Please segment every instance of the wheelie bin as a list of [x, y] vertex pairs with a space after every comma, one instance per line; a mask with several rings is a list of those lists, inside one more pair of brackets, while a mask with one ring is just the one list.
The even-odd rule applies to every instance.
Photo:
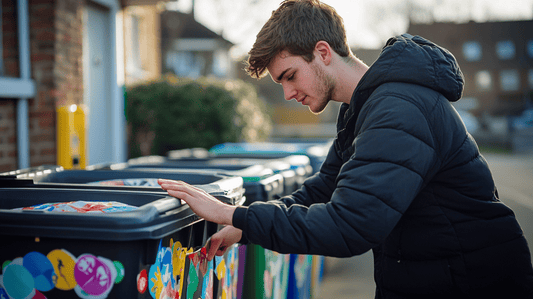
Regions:
[[[208, 238], [220, 228], [216, 225], [205, 221], [194, 214], [184, 202], [168, 196], [158, 187], [91, 185], [86, 183], [119, 178], [133, 179], [146, 178], [146, 174], [135, 173], [111, 175], [109, 171], [88, 175], [83, 171], [52, 171], [39, 169], [40, 175], [31, 171], [19, 171], [19, 174], [5, 174], [0, 176], [0, 232], [4, 240], [0, 248], [0, 257], [3, 264], [3, 278], [0, 282], [0, 294], [7, 298], [51, 298], [171, 298], [188, 298], [185, 294], [199, 298], [212, 298], [217, 295], [217, 284], [233, 286], [225, 281], [234, 281], [235, 273], [226, 271], [228, 267], [238, 267], [238, 260], [228, 254], [234, 251], [231, 247], [227, 255], [213, 262], [206, 262], [204, 256], [198, 254]], [[229, 204], [243, 204], [242, 178], [197, 172], [182, 172], [164, 173], [166, 178], [179, 179], [193, 184]], [[48, 209], [55, 204], [68, 205], [80, 207], [90, 207], [88, 213], [55, 211]], [[148, 179], [159, 178], [159, 174], [148, 175]], [[222, 272], [230, 274], [224, 278], [217, 274]], [[127, 205], [129, 210], [124, 210], [122, 205]], [[226, 288], [226, 294], [231, 293], [231, 289]]]
[[[274, 142], [252, 143], [225, 143], [214, 146], [208, 151], [213, 155], [221, 157], [246, 159], [251, 158], [261, 158], [268, 159], [293, 157], [299, 155], [306, 155], [310, 159], [314, 174], [318, 172], [332, 144], [331, 140], [320, 142]], [[291, 255], [288, 298], [309, 298], [318, 293], [322, 279], [325, 258], [323, 256]], [[290, 193], [298, 188], [294, 188]]]
[[[218, 171], [227, 175], [240, 175], [243, 179], [246, 199], [245, 206], [257, 201], [266, 201], [276, 199], [288, 192], [287, 188], [294, 189], [297, 183], [295, 171], [285, 162], [276, 159], [272, 161], [253, 159], [246, 160], [221, 158], [180, 156], [173, 155], [173, 159], [160, 156], [147, 156], [129, 160], [127, 163], [95, 166], [100, 169], [105, 168], [117, 170], [132, 169], [140, 171], [148, 171], [156, 169], [206, 169]], [[254, 244], [239, 247], [240, 261], [244, 258], [245, 263], [239, 262], [241, 272], [238, 283], [242, 293], [238, 293], [236, 298], [271, 298], [272, 294], [277, 294], [276, 298], [286, 298], [288, 293], [288, 284], [290, 256], [286, 254], [279, 254]], [[285, 178], [289, 180], [290, 184], [284, 185]], [[307, 174], [300, 171], [299, 175], [303, 176]]]
[[274, 142], [242, 143], [233, 143], [229, 142], [216, 145], [208, 150], [211, 155], [224, 157], [253, 158], [280, 158], [292, 155], [305, 155], [309, 157], [311, 166], [314, 173], [318, 172], [332, 144], [333, 140], [325, 140], [320, 142], [304, 142], [300, 141]]

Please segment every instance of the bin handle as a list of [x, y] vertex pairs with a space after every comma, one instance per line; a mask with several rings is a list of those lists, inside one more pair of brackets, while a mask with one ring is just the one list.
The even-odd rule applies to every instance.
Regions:
[[181, 200], [173, 197], [167, 197], [160, 199], [153, 202], [152, 204], [160, 214], [163, 214], [171, 210], [178, 208], [178, 207], [182, 206]]

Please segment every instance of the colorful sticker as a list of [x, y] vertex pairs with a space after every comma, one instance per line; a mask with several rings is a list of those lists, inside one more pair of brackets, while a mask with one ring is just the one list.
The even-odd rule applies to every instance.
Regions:
[[223, 256], [215, 256], [215, 271], [216, 277], [219, 281], [218, 286], [216, 297], [218, 299], [237, 299], [238, 277], [237, 271], [238, 267], [238, 259], [239, 249], [238, 245], [234, 245], [228, 249]]
[[32, 275], [23, 265], [19, 264], [15, 261], [14, 261], [6, 267], [3, 272], [3, 279], [2, 283], [6, 292], [10, 298], [16, 299], [20, 299], [31, 298], [35, 293], [35, 286], [34, 281]]
[[290, 258], [290, 254], [280, 254], [274, 251], [269, 250], [265, 250], [265, 258], [266, 268], [264, 277], [264, 281], [265, 293], [270, 295], [265, 298], [272, 298], [276, 299], [280, 298], [284, 298], [287, 296], [288, 286], [288, 281]]
[[125, 275], [125, 271], [124, 267], [122, 263], [118, 261], [113, 261], [117, 274], [115, 281], [115, 284], [119, 284], [123, 279]]
[[187, 290], [187, 298], [195, 298], [209, 299], [213, 298], [213, 278], [214, 280], [213, 262], [207, 260], [207, 255], [206, 248], [201, 248], [201, 249], [188, 255], [186, 263], [187, 263], [186, 268], [188, 267], [189, 271]]
[[144, 294], [144, 293], [148, 287], [148, 280], [147, 271], [144, 269], [138, 274], [137, 279], [137, 289], [139, 293]]
[[31, 274], [35, 283], [35, 289], [44, 292], [49, 291], [54, 288], [57, 278], [54, 267], [49, 259], [44, 255], [38, 252], [29, 252], [23, 259], [23, 264], [24, 268], [28, 270]]
[[[160, 241], [157, 253], [156, 262], [152, 265], [150, 267], [147, 273], [147, 288], [152, 298], [156, 299], [167, 298], [177, 299], [186, 297], [181, 295], [185, 284], [184, 277], [189, 277], [185, 273], [185, 268], [187, 255], [193, 252], [192, 248], [188, 249], [182, 246], [180, 242], [174, 242], [171, 237], [169, 247], [164, 247], [162, 244], [162, 240]], [[138, 284], [143, 276], [141, 271], [138, 276]], [[141, 294], [142, 289], [137, 288]], [[146, 273], [146, 269], [142, 271]]]
[[55, 287], [61, 290], [66, 291], [74, 289], [77, 284], [76, 280], [74, 276], [74, 270], [76, 262], [76, 258], [71, 254], [65, 250], [56, 249], [48, 253], [47, 257], [51, 262], [54, 268], [56, 275], [57, 281]]
[[45, 293], [55, 288], [65, 291], [73, 290], [81, 299], [106, 299], [112, 289], [113, 285], [122, 281], [125, 273], [124, 266], [118, 261], [112, 261], [108, 259], [88, 254], [83, 254], [77, 259], [65, 249], [56, 249], [45, 255], [38, 252], [30, 252], [23, 257], [16, 258], [11, 261], [4, 261], [2, 265], [2, 275], [0, 275], [0, 299], [17, 299], [21, 298], [46, 299]]
[[53, 203], [48, 203], [40, 204], [28, 207], [13, 209], [16, 210], [40, 210], [54, 212], [64, 212], [87, 213], [108, 213], [119, 212], [132, 211], [137, 209], [137, 207], [118, 202], [108, 201], [99, 202], [81, 201], [73, 201], [69, 202]]
[[106, 292], [113, 286], [115, 279], [112, 274], [112, 269], [114, 269], [114, 264], [111, 268], [104, 262], [100, 259], [90, 254], [84, 254], [79, 257], [74, 270], [74, 275], [79, 287], [88, 294], [93, 295], [100, 295]]

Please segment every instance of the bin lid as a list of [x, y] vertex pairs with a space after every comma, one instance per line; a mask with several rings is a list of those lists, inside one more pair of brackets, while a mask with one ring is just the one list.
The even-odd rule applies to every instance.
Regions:
[[[266, 155], [279, 156], [297, 154], [306, 154], [304, 155], [315, 154], [309, 152], [309, 149], [313, 147], [324, 147], [328, 148], [332, 145], [332, 140], [325, 142], [269, 142], [247, 143], [235, 143], [229, 142], [216, 145], [209, 149], [209, 152], [215, 155]], [[323, 154], [323, 152], [317, 152], [315, 153]]]
[[[159, 239], [184, 228], [200, 220], [185, 203], [175, 198], [161, 194], [114, 190], [93, 190], [58, 188], [4, 188], [0, 194], [0, 235], [61, 238], [74, 239], [85, 239], [119, 241], [125, 241], [147, 239]], [[15, 210], [13, 209], [54, 201], [114, 201], [138, 207], [136, 210], [111, 213], [89, 213], [57, 212], [30, 210]]]
[[[62, 170], [54, 171], [38, 175], [34, 173], [26, 173], [18, 175], [0, 176], [0, 187], [13, 187], [52, 188], [87, 189], [114, 190], [126, 190], [140, 192], [145, 192], [166, 193], [155, 181], [160, 178], [184, 181], [203, 189], [207, 192], [219, 197], [229, 204], [235, 204], [241, 201], [244, 193], [243, 182], [243, 177], [223, 175], [214, 171], [161, 169], [149, 171], [149, 170], [142, 171], [127, 169], [122, 171], [104, 170], [96, 170], [92, 171], [84, 170]], [[125, 184], [123, 182], [134, 182], [138, 183]], [[142, 182], [151, 184], [141, 185]], [[108, 180], [108, 183], [102, 183]]]

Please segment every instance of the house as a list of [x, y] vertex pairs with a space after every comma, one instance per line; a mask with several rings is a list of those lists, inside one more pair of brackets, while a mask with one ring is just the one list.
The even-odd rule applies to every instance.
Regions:
[[176, 11], [162, 11], [160, 16], [161, 22], [161, 39], [162, 73], [172, 73], [180, 77], [197, 78], [203, 76], [214, 76], [224, 78], [235, 78], [235, 72], [229, 51], [233, 44], [195, 20], [194, 13], [189, 14]]
[[[7, 0], [0, 3], [0, 172], [48, 164], [60, 164], [68, 168], [101, 163], [125, 161], [127, 157], [124, 106], [124, 85], [161, 76], [161, 67], [159, 35], [159, 2], [154, 0], [84, 0], [80, 1], [64, 0]], [[81, 118], [74, 123], [83, 127], [73, 129], [70, 117]], [[63, 165], [60, 157], [68, 155]]]

